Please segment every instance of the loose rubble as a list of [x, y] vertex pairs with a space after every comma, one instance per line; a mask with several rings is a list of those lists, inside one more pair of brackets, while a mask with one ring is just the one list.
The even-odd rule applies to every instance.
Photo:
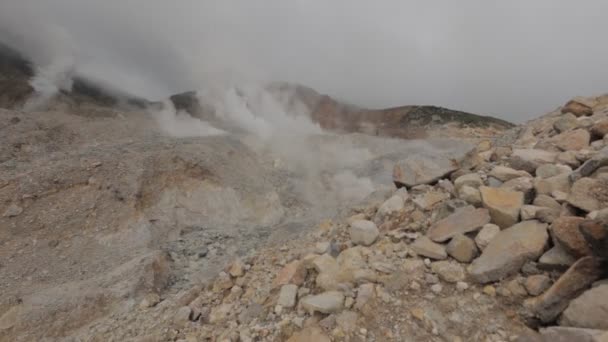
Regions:
[[[464, 160], [409, 158], [394, 166], [393, 181], [398, 188], [374, 206], [359, 208], [282, 249], [271, 246], [229, 266], [185, 308], [175, 308], [176, 339], [226, 341], [410, 341], [540, 341], [579, 340], [600, 341], [608, 336], [608, 286], [603, 282], [608, 242], [608, 124], [608, 100], [575, 98], [562, 108], [492, 141], [484, 140]], [[157, 300], [149, 300], [145, 307], [156, 305]]]

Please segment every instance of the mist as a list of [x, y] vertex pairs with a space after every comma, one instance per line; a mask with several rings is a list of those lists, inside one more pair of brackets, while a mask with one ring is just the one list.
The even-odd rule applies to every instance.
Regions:
[[0, 5], [0, 41], [18, 49], [36, 63], [42, 73], [60, 75], [69, 71], [118, 87], [135, 95], [157, 100], [185, 90], [204, 88], [220, 80], [243, 79], [265, 81], [278, 80], [303, 84], [341, 100], [364, 107], [379, 108], [411, 104], [431, 104], [521, 122], [548, 111], [573, 96], [601, 94], [608, 91], [607, 46], [604, 42], [608, 24], [604, 17], [608, 10], [608, 2], [602, 0], [558, 1], [549, 0], [496, 2], [478, 0], [456, 1], [318, 1], [205, 1], [185, 0], [174, 2], [155, 0], [108, 1], [82, 0], [4, 0]]

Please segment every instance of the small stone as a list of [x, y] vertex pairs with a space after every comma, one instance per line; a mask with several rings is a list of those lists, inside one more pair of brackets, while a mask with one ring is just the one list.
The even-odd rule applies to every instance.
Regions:
[[152, 307], [156, 305], [161, 301], [160, 296], [156, 293], [149, 293], [144, 296], [144, 297], [140, 304], [140, 308], [148, 308]]
[[556, 190], [554, 190], [551, 194], [552, 197], [557, 201], [561, 203], [566, 201], [568, 197], [568, 194], [562, 191]]
[[282, 285], [277, 302], [277, 304], [285, 308], [294, 308], [298, 291], [298, 285], [289, 284], [287, 285]]
[[232, 264], [230, 268], [228, 273], [232, 276], [235, 277], [240, 277], [244, 275], [245, 271], [245, 266], [243, 262], [239, 259], [236, 259]]
[[543, 207], [539, 207], [534, 205], [525, 205], [521, 207], [520, 216], [522, 220], [523, 221], [536, 219], [537, 217], [537, 212], [541, 209], [543, 209]]
[[421, 308], [417, 307], [412, 309], [411, 308], [410, 312], [414, 318], [420, 321], [424, 321], [425, 315], [425, 311]]
[[488, 285], [483, 287], [483, 293], [489, 296], [493, 296], [492, 297], [496, 296], [496, 288], [495, 290], [494, 286]]
[[581, 217], [559, 217], [552, 223], [551, 228], [553, 236], [568, 253], [576, 257], [581, 257], [591, 255], [591, 250], [579, 229], [579, 224], [583, 222], [585, 219]]
[[457, 235], [463, 234], [477, 230], [486, 224], [490, 222], [490, 215], [488, 210], [484, 208], [475, 208], [472, 206], [468, 206], [463, 208], [459, 208], [452, 214], [434, 224], [429, 230], [427, 234], [432, 241], [440, 242], [444, 242]]
[[320, 327], [316, 326], [309, 326], [298, 332], [292, 335], [286, 342], [331, 342], [331, 340]]
[[459, 198], [476, 207], [478, 207], [482, 205], [481, 194], [479, 190], [475, 188], [466, 185], [461, 188], [460, 189], [458, 194]]
[[525, 279], [518, 277], [506, 283], [506, 287], [511, 294], [515, 296], [522, 297], [526, 296], [529, 294], [524, 286]]
[[436, 156], [428, 156], [414, 155], [396, 163], [393, 170], [393, 181], [398, 188], [405, 186], [409, 188], [422, 184], [431, 184], [457, 170], [459, 166], [450, 157]]
[[178, 325], [182, 326], [189, 322], [192, 314], [192, 309], [188, 306], [184, 306], [179, 309], [174, 317], [174, 323]]
[[223, 322], [227, 320], [230, 316], [233, 311], [233, 305], [231, 304], [221, 304], [221, 305], [214, 307], [211, 311], [209, 315], [209, 323], [214, 324]]
[[351, 225], [350, 232], [350, 236], [352, 243], [361, 245], [369, 246], [375, 242], [379, 235], [379, 231], [377, 227], [373, 222], [364, 220], [360, 220], [358, 221], [354, 221]]
[[416, 254], [424, 256], [430, 258], [438, 260], [447, 259], [447, 254], [443, 246], [432, 241], [426, 236], [422, 236], [409, 246]]
[[475, 242], [479, 248], [482, 252], [488, 245], [492, 240], [501, 230], [497, 225], [493, 224], [485, 224], [475, 238]]
[[412, 201], [422, 210], [431, 210], [435, 205], [444, 201], [450, 198], [450, 194], [445, 192], [439, 191], [430, 191], [423, 194], [415, 196]]
[[460, 281], [456, 283], [456, 287], [458, 291], [462, 292], [468, 289], [469, 287], [468, 283]]
[[311, 314], [314, 314], [314, 312], [318, 312], [326, 314], [336, 313], [342, 310], [344, 302], [344, 293], [337, 291], [329, 291], [316, 295], [307, 296], [300, 300], [302, 306], [305, 310]]
[[428, 273], [426, 274], [425, 275], [425, 281], [426, 283], [431, 285], [434, 284], [439, 283], [439, 277], [433, 274]]
[[565, 269], [572, 265], [576, 260], [576, 259], [567, 252], [560, 244], [556, 244], [555, 246], [550, 249], [541, 256], [539, 260], [539, 266], [551, 269], [555, 268], [560, 269]]
[[436, 294], [438, 294], [442, 292], [443, 288], [441, 284], [435, 284], [431, 286], [431, 291]]
[[355, 309], [360, 309], [364, 307], [375, 295], [375, 288], [374, 284], [368, 284], [362, 284], [359, 288], [357, 294], [355, 305]]
[[490, 176], [495, 178], [503, 182], [506, 182], [516, 178], [525, 177], [529, 178], [533, 177], [529, 173], [525, 171], [517, 170], [507, 167], [503, 166], [497, 166], [492, 169], [489, 175]]
[[305, 280], [307, 272], [305, 265], [298, 261], [293, 261], [284, 266], [278, 274], [273, 283], [273, 287], [276, 288], [283, 285], [289, 284], [302, 285]]
[[455, 259], [460, 262], [469, 263], [478, 255], [478, 251], [475, 242], [471, 239], [463, 235], [457, 235], [452, 238], [448, 244], [446, 248], [446, 252]]
[[400, 211], [404, 208], [404, 198], [400, 195], [393, 195], [380, 206], [378, 210], [377, 214], [383, 216], [387, 216]]
[[15, 204], [11, 204], [5, 211], [3, 215], [3, 217], [11, 218], [19, 215], [23, 212], [23, 208], [22, 208]]
[[456, 190], [457, 191], [464, 186], [469, 186], [473, 188], [477, 188], [483, 185], [484, 184], [479, 174], [475, 173], [471, 173], [469, 174], [463, 175], [459, 177], [454, 181], [454, 185]]
[[538, 318], [544, 323], [553, 322], [568, 305], [570, 300], [578, 296], [596, 280], [598, 279], [601, 273], [600, 263], [592, 257], [585, 257], [580, 259], [575, 263], [546, 291], [541, 296], [530, 299], [525, 302], [525, 306]]
[[315, 253], [320, 254], [324, 254], [328, 252], [330, 250], [331, 244], [331, 243], [326, 241], [324, 242], [320, 242], [316, 243], [314, 249]]
[[350, 308], [354, 305], [355, 302], [353, 298], [351, 297], [347, 297], [345, 300], [345, 305], [344, 303], [345, 308], [349, 309]]
[[533, 296], [537, 296], [541, 294], [551, 286], [551, 279], [545, 275], [540, 274], [538, 275], [533, 275], [528, 277], [525, 282], [525, 287], [528, 293]]
[[461, 281], [465, 279], [466, 275], [465, 269], [459, 263], [451, 261], [437, 261], [439, 262], [434, 262], [431, 266], [432, 271], [434, 272], [443, 280], [450, 283], [455, 283]]
[[519, 271], [526, 262], [531, 260], [535, 260], [542, 255], [549, 238], [547, 231], [547, 225], [536, 221], [524, 221], [500, 232], [483, 251], [480, 257], [471, 264], [470, 273], [473, 279], [478, 282], [485, 283], [502, 279]]
[[233, 284], [232, 280], [228, 274], [224, 272], [220, 272], [214, 283], [213, 290], [215, 293], [232, 288]]
[[421, 289], [421, 285], [417, 282], [416, 281], [412, 281], [412, 283], [410, 285], [410, 289], [411, 289], [415, 291], [419, 291]]
[[524, 195], [522, 192], [512, 191], [500, 188], [493, 188], [482, 186], [480, 190], [484, 207], [488, 208], [493, 223], [504, 229], [513, 225], [518, 222], [521, 208], [524, 203]]

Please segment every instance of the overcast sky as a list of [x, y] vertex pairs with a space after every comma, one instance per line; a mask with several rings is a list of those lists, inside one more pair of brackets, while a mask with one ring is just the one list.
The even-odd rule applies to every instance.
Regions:
[[348, 102], [367, 107], [385, 107], [409, 104], [432, 104], [499, 117], [518, 122], [535, 117], [556, 107], [574, 95], [593, 95], [608, 92], [608, 0], [521, 0], [499, 1], [477, 0], [378, 0], [267, 0], [263, 1], [211, 0], [1, 0], [0, 5], [0, 40], [15, 45], [41, 65], [71, 65], [81, 72], [120, 86], [136, 94], [156, 98], [208, 84], [229, 73], [267, 80], [282, 80], [300, 83]]

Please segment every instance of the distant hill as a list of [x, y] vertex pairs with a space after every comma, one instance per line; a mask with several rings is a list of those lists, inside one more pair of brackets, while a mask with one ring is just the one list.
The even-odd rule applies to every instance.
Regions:
[[491, 127], [500, 130], [511, 128], [513, 124], [506, 121], [489, 116], [485, 116], [434, 106], [417, 106], [413, 105], [382, 109], [365, 109], [336, 100], [329, 96], [320, 94], [311, 88], [295, 84], [281, 83], [275, 83], [268, 88], [274, 92], [281, 101], [289, 106], [294, 106], [299, 103], [306, 105], [312, 119], [326, 129], [338, 131], [353, 132], [359, 132], [377, 135], [406, 138], [419, 137], [424, 137], [427, 130], [448, 124], [453, 124], [475, 128], [486, 128]]
[[[490, 128], [498, 131], [513, 127], [511, 123], [496, 118], [468, 113], [435, 106], [415, 106], [411, 105], [385, 109], [369, 109], [358, 107], [319, 93], [314, 89], [301, 85], [282, 82], [275, 82], [266, 87], [292, 113], [309, 115], [311, 119], [325, 129], [338, 132], [358, 132], [374, 135], [405, 138], [422, 138], [429, 136], [429, 132], [451, 126], [483, 129]], [[78, 111], [83, 106], [97, 106], [105, 108], [117, 107], [142, 109], [159, 103], [136, 97], [74, 74], [71, 92], [62, 91], [50, 106], [57, 105], [77, 112], [90, 113], [86, 111]], [[34, 69], [31, 63], [14, 50], [5, 45], [0, 44], [0, 108], [20, 108], [34, 91], [28, 80], [34, 75]], [[182, 109], [194, 116], [218, 124], [212, 109], [199, 102], [195, 91], [172, 95], [170, 99], [177, 109]]]

